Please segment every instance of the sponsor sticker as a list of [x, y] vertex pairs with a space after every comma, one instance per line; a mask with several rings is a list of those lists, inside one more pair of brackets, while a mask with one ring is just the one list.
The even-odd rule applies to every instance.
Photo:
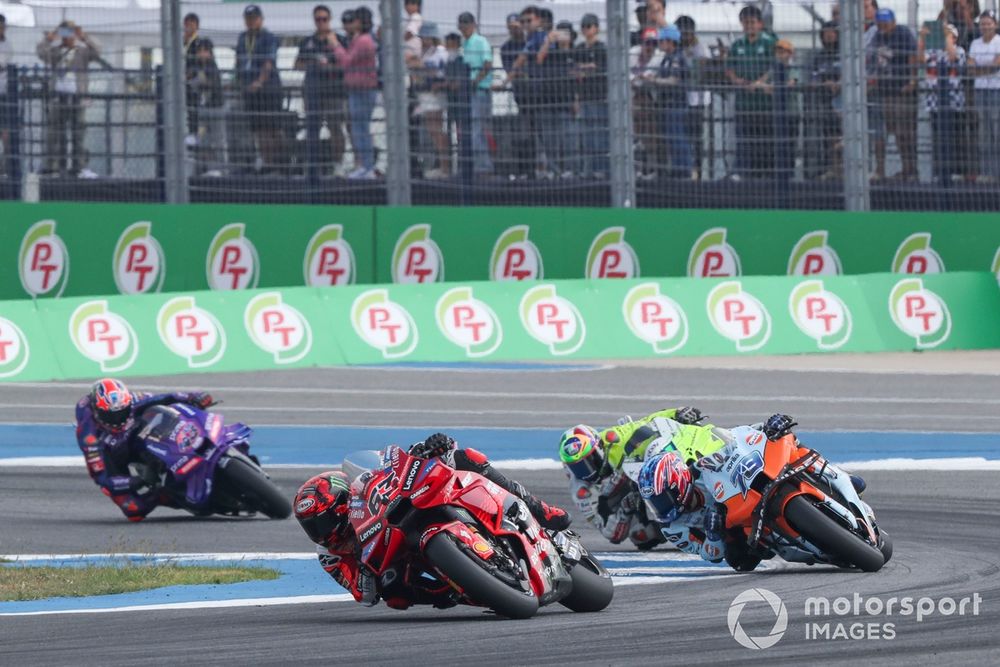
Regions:
[[727, 243], [727, 228], [718, 227], [707, 230], [697, 239], [689, 254], [688, 267], [688, 277], [735, 277], [741, 275], [741, 267], [739, 255], [732, 246]]
[[444, 281], [444, 258], [438, 246], [430, 237], [431, 224], [418, 224], [409, 227], [401, 234], [394, 248], [392, 259], [392, 278], [394, 283], [428, 283]]
[[139, 353], [139, 342], [134, 330], [126, 319], [108, 309], [107, 300], [94, 300], [85, 302], [76, 308], [69, 318], [69, 335], [76, 349], [86, 358], [98, 363], [102, 372], [111, 373], [123, 371], [132, 365]]
[[625, 239], [625, 227], [618, 226], [605, 229], [594, 238], [588, 252], [585, 268], [585, 278], [635, 278], [640, 276], [640, 270], [638, 258], [633, 248]]
[[828, 245], [828, 230], [818, 230], [806, 234], [795, 244], [789, 258], [787, 271], [788, 275], [842, 275], [842, 268], [840, 258], [834, 249]]
[[544, 276], [544, 270], [542, 257], [536, 245], [528, 238], [530, 229], [528, 225], [515, 225], [507, 228], [498, 238], [491, 253], [489, 271], [490, 279], [495, 281], [506, 280], [541, 280]]
[[580, 348], [586, 338], [586, 329], [584, 320], [576, 306], [567, 299], [558, 295], [554, 285], [548, 284], [533, 287], [526, 291], [521, 300], [519, 310], [522, 324], [527, 332], [539, 342], [549, 347], [550, 353], [554, 355], [564, 355], [573, 353]]
[[162, 248], [157, 240], [152, 234], [152, 223], [148, 221], [139, 221], [124, 229], [117, 242], [113, 256], [113, 273], [116, 286], [121, 294], [155, 293], [160, 291], [166, 274], [166, 262]]
[[709, 318], [717, 333], [735, 342], [738, 351], [743, 352], [759, 349], [769, 340], [771, 333], [771, 316], [761, 302], [749, 292], [743, 291], [740, 281], [726, 281], [716, 286], [709, 294], [706, 303]]
[[226, 336], [222, 325], [213, 314], [197, 305], [194, 296], [180, 296], [169, 300], [161, 308], [157, 316], [157, 327], [161, 340], [171, 352], [185, 359], [191, 368], [210, 367], [221, 359], [226, 349]]
[[410, 313], [401, 305], [391, 301], [388, 290], [381, 288], [364, 291], [354, 300], [351, 310], [351, 319], [355, 331], [364, 342], [381, 352], [386, 359], [393, 359], [407, 356], [416, 348], [418, 341], [418, 329]]
[[931, 233], [921, 232], [912, 234], [902, 241], [895, 254], [892, 266], [892, 273], [918, 274], [939, 273], [945, 272], [944, 263], [940, 256], [931, 246]]
[[889, 310], [893, 321], [901, 331], [914, 338], [918, 349], [934, 348], [944, 342], [950, 334], [952, 325], [950, 312], [944, 299], [924, 286], [921, 278], [907, 278], [898, 282], [891, 291], [889, 299]]
[[301, 514], [311, 508], [315, 503], [315, 498], [306, 498], [301, 500], [296, 504], [295, 511], [297, 514]]
[[251, 340], [262, 350], [273, 355], [274, 362], [278, 364], [286, 364], [301, 360], [310, 351], [312, 343], [312, 332], [308, 320], [301, 311], [283, 302], [281, 292], [267, 292], [256, 296], [249, 301], [244, 312], [244, 325]]
[[792, 318], [796, 325], [803, 333], [816, 341], [820, 350], [832, 350], [841, 347], [850, 339], [852, 328], [852, 316], [847, 304], [836, 294], [826, 289], [821, 280], [806, 280], [795, 286], [789, 294], [789, 310]]
[[0, 317], [0, 377], [9, 377], [14, 376], [21, 372], [28, 362], [30, 354], [30, 347], [26, 337], [21, 329], [12, 320]]
[[56, 233], [56, 221], [51, 219], [37, 222], [28, 229], [21, 241], [18, 265], [21, 283], [27, 294], [33, 297], [40, 296], [48, 296], [59, 297], [63, 292], [69, 279], [70, 257], [64, 242]]
[[313, 236], [307, 245], [303, 261], [304, 283], [308, 286], [336, 286], [354, 284], [356, 279], [356, 262], [352, 246], [343, 237], [343, 226], [339, 224], [331, 224], [320, 228]]
[[500, 321], [495, 312], [488, 304], [474, 297], [472, 287], [462, 286], [451, 289], [441, 296], [436, 305], [436, 319], [439, 329], [449, 341], [465, 350], [466, 356], [473, 358], [487, 356], [496, 350], [502, 341], [502, 329]]
[[629, 290], [623, 302], [623, 313], [626, 324], [634, 335], [644, 342], [649, 343], [656, 354], [668, 354], [682, 348], [687, 341], [689, 330], [687, 317], [684, 311], [677, 302], [660, 292], [659, 284], [652, 282], [638, 285]]
[[217, 233], [210, 244], [206, 260], [207, 281], [210, 288], [216, 290], [233, 290], [255, 288], [259, 279], [260, 265], [257, 251], [254, 245], [245, 235], [245, 225], [241, 223], [234, 223], [223, 226]]

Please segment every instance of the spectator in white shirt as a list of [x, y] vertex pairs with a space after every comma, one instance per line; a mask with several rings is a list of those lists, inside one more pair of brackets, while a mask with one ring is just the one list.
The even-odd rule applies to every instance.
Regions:
[[996, 182], [1000, 176], [1000, 96], [1000, 40], [997, 36], [997, 20], [995, 12], [987, 10], [980, 15], [979, 25], [982, 36], [972, 42], [969, 52], [970, 69], [975, 76], [974, 83], [975, 100], [979, 121], [980, 174], [979, 179], [983, 182]]

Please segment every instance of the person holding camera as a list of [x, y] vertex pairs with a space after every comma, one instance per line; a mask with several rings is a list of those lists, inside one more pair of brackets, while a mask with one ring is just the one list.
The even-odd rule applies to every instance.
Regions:
[[322, 125], [326, 123], [330, 136], [330, 160], [335, 166], [342, 161], [346, 146], [344, 127], [347, 113], [346, 96], [343, 80], [343, 69], [337, 66], [337, 59], [334, 49], [334, 42], [345, 46], [331, 29], [332, 13], [328, 6], [320, 4], [313, 8], [313, 18], [316, 29], [314, 34], [301, 41], [294, 68], [305, 72], [303, 88], [306, 122], [306, 150], [307, 172], [311, 179], [326, 171], [320, 167], [326, 162], [321, 156], [319, 135]]

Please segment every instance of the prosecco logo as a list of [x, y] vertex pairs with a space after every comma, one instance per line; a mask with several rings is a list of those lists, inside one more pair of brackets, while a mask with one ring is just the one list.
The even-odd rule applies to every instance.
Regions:
[[121, 294], [137, 294], [160, 291], [166, 274], [166, 263], [162, 248], [156, 238], [152, 236], [152, 222], [142, 221], [128, 226], [120, 236], [116, 245], [113, 257], [113, 273], [116, 286]]
[[31, 226], [24, 235], [20, 246], [18, 263], [20, 280], [25, 291], [31, 296], [61, 296], [68, 282], [70, 257], [64, 242], [56, 233], [56, 222], [52, 220], [42, 220]]
[[894, 256], [892, 268], [892, 273], [920, 274], [941, 273], [945, 271], [945, 267], [940, 255], [931, 247], [931, 233], [915, 233], [906, 238], [899, 246]]
[[585, 272], [586, 278], [635, 278], [640, 276], [640, 270], [638, 258], [632, 246], [624, 240], [625, 232], [625, 227], [612, 227], [604, 230], [595, 237], [588, 251]]
[[301, 360], [310, 351], [312, 343], [312, 333], [308, 320], [299, 310], [283, 302], [281, 292], [268, 292], [256, 296], [249, 301], [244, 312], [244, 324], [247, 332], [251, 339], [259, 348], [272, 355], [276, 364], [286, 364]]
[[15, 323], [8, 319], [0, 317], [0, 377], [8, 377], [15, 376], [23, 370], [29, 360], [30, 352], [30, 347], [26, 337], [22, 331]]
[[709, 293], [706, 304], [709, 318], [713, 326], [720, 335], [735, 342], [738, 351], [743, 352], [759, 349], [767, 342], [771, 334], [771, 316], [761, 302], [751, 294], [743, 290], [740, 281], [726, 281], [717, 286]]
[[792, 251], [788, 263], [787, 274], [804, 276], [809, 275], [842, 275], [842, 268], [840, 258], [834, 249], [828, 245], [828, 233], [825, 229], [806, 234], [797, 242]]
[[410, 313], [402, 306], [390, 300], [388, 291], [382, 288], [365, 291], [353, 301], [351, 311], [351, 320], [355, 331], [364, 342], [381, 352], [384, 358], [393, 359], [407, 356], [415, 349], [418, 342], [418, 329]]
[[638, 285], [629, 290], [623, 302], [623, 313], [626, 324], [634, 335], [641, 340], [651, 345], [656, 354], [667, 354], [682, 348], [687, 341], [689, 330], [687, 317], [678, 303], [660, 292], [659, 284], [650, 282]]
[[450, 342], [464, 349], [467, 356], [471, 358], [487, 356], [496, 350], [502, 341], [502, 329], [499, 318], [489, 305], [473, 296], [472, 287], [455, 287], [448, 291], [438, 300], [435, 311], [437, 323], [440, 330]]
[[213, 314], [197, 305], [194, 297], [181, 296], [169, 300], [161, 307], [157, 317], [157, 328], [161, 339], [170, 351], [187, 361], [189, 367], [196, 368], [211, 366], [220, 360], [225, 352], [227, 344], [224, 328]]
[[528, 238], [529, 232], [529, 225], [517, 225], [508, 228], [498, 237], [491, 254], [489, 270], [490, 279], [495, 281], [506, 280], [539, 280], [543, 278], [544, 272], [542, 257], [536, 245]]
[[431, 228], [430, 224], [417, 224], [406, 229], [400, 236], [394, 248], [392, 259], [392, 278], [394, 283], [428, 283], [444, 281], [444, 260], [440, 249], [430, 236]]
[[936, 347], [949, 338], [952, 326], [951, 316], [946, 303], [942, 297], [924, 287], [922, 278], [908, 278], [900, 281], [893, 287], [889, 299], [889, 310], [893, 321], [900, 330], [914, 338], [918, 349], [927, 349]]
[[69, 318], [69, 335], [76, 349], [86, 358], [98, 364], [102, 372], [113, 373], [125, 370], [133, 364], [139, 352], [139, 343], [135, 331], [127, 320], [110, 310], [106, 300], [94, 300], [85, 302], [76, 308]]
[[727, 228], [713, 228], [706, 231], [700, 236], [691, 249], [688, 262], [688, 277], [735, 277], [741, 275], [741, 267], [739, 255], [732, 246], [727, 243]]
[[216, 290], [238, 290], [256, 287], [259, 279], [260, 264], [257, 251], [254, 245], [245, 235], [245, 225], [241, 223], [232, 223], [221, 228], [211, 242], [206, 262], [207, 281], [210, 288]]
[[320, 228], [313, 236], [307, 245], [303, 264], [304, 278], [306, 286], [336, 286], [352, 284], [356, 281], [356, 262], [352, 247], [343, 237], [343, 227], [339, 224], [331, 224]]
[[791, 316], [796, 325], [803, 333], [816, 341], [820, 350], [831, 350], [840, 348], [849, 340], [852, 329], [852, 319], [850, 311], [846, 304], [838, 295], [825, 289], [822, 280], [807, 280], [798, 284], [789, 294], [789, 308]]
[[586, 337], [585, 323], [576, 306], [566, 298], [557, 295], [555, 285], [539, 285], [528, 290], [521, 299], [519, 310], [522, 324], [527, 332], [538, 341], [549, 347], [550, 353], [554, 355], [568, 355], [579, 349]]

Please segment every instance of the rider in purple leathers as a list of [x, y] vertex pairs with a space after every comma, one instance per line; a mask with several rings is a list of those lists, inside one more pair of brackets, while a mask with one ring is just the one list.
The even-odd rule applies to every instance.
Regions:
[[129, 391], [122, 382], [108, 377], [96, 382], [89, 393], [80, 399], [76, 406], [76, 433], [78, 444], [85, 458], [88, 472], [93, 480], [101, 489], [121, 510], [130, 521], [140, 521], [157, 506], [164, 503], [157, 489], [151, 487], [143, 478], [130, 475], [128, 465], [135, 457], [133, 437], [137, 428], [137, 418], [149, 406], [185, 403], [203, 409], [214, 403], [212, 395], [202, 392], [176, 392], [157, 394]]

